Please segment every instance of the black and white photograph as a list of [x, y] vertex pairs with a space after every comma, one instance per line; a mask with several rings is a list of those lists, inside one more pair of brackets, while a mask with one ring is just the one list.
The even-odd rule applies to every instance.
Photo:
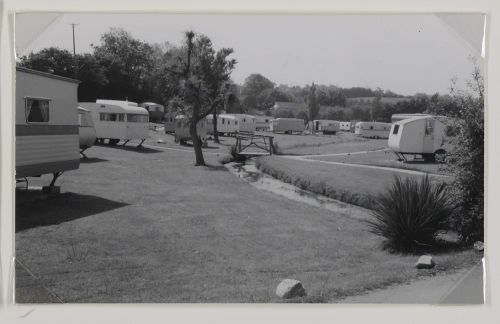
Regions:
[[21, 12], [15, 15], [15, 78], [14, 82], [15, 148], [15, 243], [14, 289], [15, 304], [148, 303], [258, 303], [479, 305], [484, 303], [484, 239], [486, 15], [479, 13], [353, 14], [242, 14]]

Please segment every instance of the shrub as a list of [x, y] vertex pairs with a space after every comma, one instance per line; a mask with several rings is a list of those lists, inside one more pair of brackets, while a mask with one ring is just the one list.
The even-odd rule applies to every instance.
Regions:
[[451, 140], [455, 148], [448, 160], [449, 165], [455, 176], [455, 181], [453, 185], [453, 194], [459, 203], [459, 210], [453, 218], [452, 223], [461, 236], [463, 243], [472, 245], [476, 240], [484, 241], [484, 84], [482, 76], [477, 66], [472, 75], [472, 79], [468, 84], [468, 90], [460, 91], [452, 88], [453, 101], [457, 107], [454, 122], [451, 128], [455, 135]]
[[405, 178], [395, 177], [392, 186], [378, 196], [373, 207], [373, 220], [367, 220], [371, 232], [386, 239], [386, 248], [405, 253], [416, 253], [421, 250], [425, 250], [433, 245], [435, 236], [438, 232], [447, 228], [447, 222], [455, 209], [452, 198], [449, 194], [445, 183], [432, 184], [427, 175], [419, 181], [413, 178]]

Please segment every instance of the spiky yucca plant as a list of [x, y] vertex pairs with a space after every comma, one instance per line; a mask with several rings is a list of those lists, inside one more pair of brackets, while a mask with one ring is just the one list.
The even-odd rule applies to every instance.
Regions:
[[446, 229], [448, 221], [454, 210], [454, 205], [445, 183], [431, 184], [428, 174], [420, 180], [409, 178], [402, 179], [396, 176], [392, 185], [384, 192], [378, 195], [372, 211], [373, 219], [367, 221], [371, 232], [386, 238], [386, 248], [405, 253], [414, 253], [431, 247], [438, 231]]

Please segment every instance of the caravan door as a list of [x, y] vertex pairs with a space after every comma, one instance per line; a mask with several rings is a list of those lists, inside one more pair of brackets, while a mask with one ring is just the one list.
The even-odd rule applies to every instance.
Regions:
[[435, 120], [430, 118], [427, 120], [425, 120], [425, 124], [422, 152], [425, 153], [434, 153], [434, 146]]

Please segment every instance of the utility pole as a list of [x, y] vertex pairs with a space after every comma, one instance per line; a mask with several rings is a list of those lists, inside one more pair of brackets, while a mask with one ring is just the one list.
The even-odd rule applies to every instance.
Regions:
[[73, 42], [73, 52], [74, 56], [76, 56], [75, 43], [75, 26], [79, 25], [80, 24], [71, 23], [70, 25], [72, 26], [72, 30]]
[[72, 26], [72, 32], [73, 46], [74, 70], [74, 78], [77, 79], [78, 75], [78, 68], [76, 60], [76, 56], [75, 41], [75, 26], [76, 26], [80, 24], [73, 23], [69, 24]]

